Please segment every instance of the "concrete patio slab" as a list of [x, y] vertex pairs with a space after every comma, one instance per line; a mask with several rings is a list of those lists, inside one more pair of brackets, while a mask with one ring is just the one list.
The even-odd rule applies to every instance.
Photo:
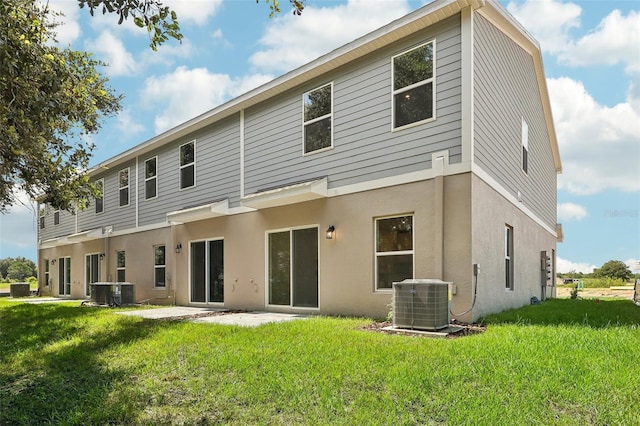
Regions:
[[250, 312], [234, 313], [212, 316], [205, 316], [193, 319], [192, 322], [205, 323], [212, 323], [230, 325], [235, 325], [249, 327], [255, 327], [269, 323], [276, 323], [302, 319], [306, 318], [306, 315], [267, 312], [255, 311]]
[[148, 309], [131, 311], [114, 312], [118, 314], [130, 316], [137, 316], [150, 319], [165, 319], [187, 317], [191, 317], [199, 315], [205, 315], [220, 312], [225, 312], [227, 309], [215, 308], [185, 307], [186, 306], [172, 306], [172, 307]]

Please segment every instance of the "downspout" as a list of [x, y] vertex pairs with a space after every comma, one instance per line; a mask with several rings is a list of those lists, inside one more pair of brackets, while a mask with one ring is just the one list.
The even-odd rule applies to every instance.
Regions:
[[432, 167], [435, 175], [434, 182], [433, 216], [434, 224], [434, 236], [433, 241], [434, 245], [433, 250], [434, 255], [433, 274], [434, 278], [444, 280], [444, 156], [438, 156], [433, 158]]
[[104, 257], [105, 267], [107, 272], [106, 279], [107, 283], [112, 281], [112, 277], [110, 273], [109, 263], [110, 259], [110, 242], [109, 237], [113, 230], [113, 226], [106, 226], [103, 231], [104, 235]]

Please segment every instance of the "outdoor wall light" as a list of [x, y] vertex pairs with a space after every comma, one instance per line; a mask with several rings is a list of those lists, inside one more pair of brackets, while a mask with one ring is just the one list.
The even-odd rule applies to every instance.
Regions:
[[55, 265], [56, 263], [56, 259], [52, 259], [50, 263], [52, 264], [50, 265]]
[[326, 239], [333, 239], [335, 231], [335, 228], [332, 224], [326, 231]]
[[176, 246], [175, 251], [177, 253], [181, 253], [182, 248], [182, 244], [180, 243], [179, 242]]
[[103, 260], [105, 256], [105, 253], [100, 253], [99, 258], [101, 259], [99, 260]]

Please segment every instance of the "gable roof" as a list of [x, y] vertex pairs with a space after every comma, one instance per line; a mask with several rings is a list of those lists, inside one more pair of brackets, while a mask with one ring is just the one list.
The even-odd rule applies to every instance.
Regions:
[[386, 25], [277, 78], [158, 135], [90, 169], [88, 174], [95, 175], [100, 173], [105, 169], [113, 167], [154, 150], [159, 147], [271, 98], [393, 43], [461, 12], [463, 8], [471, 7], [475, 10], [481, 10], [488, 19], [530, 53], [534, 57], [535, 68], [555, 164], [557, 172], [561, 171], [560, 157], [550, 107], [539, 45], [531, 35], [495, 0], [436, 0]]

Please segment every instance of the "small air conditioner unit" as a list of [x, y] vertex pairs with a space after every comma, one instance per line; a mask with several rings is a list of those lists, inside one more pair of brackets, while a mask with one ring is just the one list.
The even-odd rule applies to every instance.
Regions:
[[449, 283], [434, 279], [408, 279], [401, 282], [393, 282], [393, 326], [397, 328], [403, 328], [434, 331], [448, 327], [450, 322], [449, 309]]
[[91, 295], [90, 299], [94, 304], [111, 306], [130, 305], [135, 304], [135, 291], [134, 284], [128, 283], [99, 282], [91, 284]]

